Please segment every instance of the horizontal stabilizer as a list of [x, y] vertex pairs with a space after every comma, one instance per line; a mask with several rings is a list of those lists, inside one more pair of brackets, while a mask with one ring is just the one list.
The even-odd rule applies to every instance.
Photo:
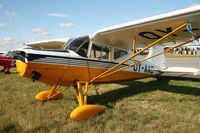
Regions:
[[200, 75], [200, 73], [199, 69], [190, 67], [168, 67], [165, 69], [161, 70], [161, 72], [165, 72], [176, 73], [193, 73], [194, 76], [199, 75]]

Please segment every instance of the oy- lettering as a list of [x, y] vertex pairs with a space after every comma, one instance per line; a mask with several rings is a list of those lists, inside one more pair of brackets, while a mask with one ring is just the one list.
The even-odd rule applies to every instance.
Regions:
[[[165, 29], [156, 29], [155, 32], [148, 31], [140, 32], [139, 35], [147, 39], [154, 39], [152, 40], [157, 39], [158, 39], [162, 37], [163, 33], [165, 34], [167, 34], [171, 32], [172, 32], [172, 27], [169, 27]], [[200, 29], [197, 28], [193, 28], [192, 31], [196, 31]], [[173, 37], [177, 37], [179, 35], [175, 34], [172, 34]], [[188, 32], [188, 30], [183, 30], [183, 32]], [[159, 34], [161, 34], [162, 32], [162, 35]]]

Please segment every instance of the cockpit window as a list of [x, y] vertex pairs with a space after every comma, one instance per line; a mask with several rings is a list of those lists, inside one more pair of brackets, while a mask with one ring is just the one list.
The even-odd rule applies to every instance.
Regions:
[[86, 57], [87, 57], [87, 53], [89, 44], [89, 37], [81, 37], [77, 38], [69, 39], [69, 40], [65, 45], [63, 48], [63, 49], [70, 50], [74, 51], [75, 52], [81, 56]]
[[12, 58], [14, 57], [14, 53], [10, 51], [8, 51], [6, 55], [7, 56], [8, 56]]

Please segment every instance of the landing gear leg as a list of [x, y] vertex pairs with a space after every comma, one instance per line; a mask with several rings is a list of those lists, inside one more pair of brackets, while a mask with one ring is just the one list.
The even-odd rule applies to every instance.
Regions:
[[6, 75], [7, 74], [10, 74], [10, 67], [5, 67], [4, 71]]
[[4, 72], [6, 74], [10, 74], [10, 70], [9, 72], [10, 68], [11, 67], [6, 67], [5, 65], [1, 71], [0, 69], [0, 72]]
[[62, 94], [64, 93], [58, 92], [57, 91], [59, 87], [58, 85], [53, 85], [50, 91], [43, 91], [37, 94], [35, 98], [36, 100], [41, 101], [45, 101], [51, 99], [55, 100], [56, 99], [60, 98], [64, 95]]
[[4, 72], [5, 68], [5, 65], [1, 71], [0, 69], [0, 72]]
[[[79, 107], [78, 107], [71, 112], [70, 117], [71, 118], [75, 120], [84, 120], [89, 118], [93, 116], [95, 116], [101, 112], [102, 112], [106, 109], [105, 108], [104, 106], [96, 105], [87, 104], [88, 88], [88, 82], [84, 82], [78, 81], [75, 83], [77, 84], [77, 88], [75, 88], [77, 92], [77, 98], [79, 105]], [[85, 85], [85, 89], [83, 93], [82, 86], [83, 85]]]

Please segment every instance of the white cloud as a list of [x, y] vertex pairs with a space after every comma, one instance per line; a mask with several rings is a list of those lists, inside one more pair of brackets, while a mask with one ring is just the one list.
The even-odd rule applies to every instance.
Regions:
[[50, 13], [48, 14], [47, 15], [47, 16], [56, 17], [60, 17], [64, 18], [69, 16], [69, 15], [61, 13]]
[[0, 8], [2, 8], [4, 6], [0, 4]]
[[17, 40], [10, 36], [5, 36], [4, 38], [0, 39], [1, 44], [5, 45], [17, 43]]
[[6, 11], [5, 13], [5, 17], [9, 19], [16, 19], [18, 17], [17, 13], [16, 13], [12, 11]]
[[23, 47], [22, 42], [23, 41], [16, 40], [14, 37], [10, 36], [5, 36], [2, 38], [0, 38], [0, 43], [1, 41], [0, 46], [0, 47], [2, 51], [6, 51], [13, 50], [17, 48]]
[[75, 24], [73, 23], [67, 22], [69, 23], [60, 23], [60, 27], [63, 28], [71, 28], [75, 27]]
[[34, 33], [46, 36], [51, 34], [49, 33], [51, 32], [49, 32], [42, 28], [35, 28], [30, 31], [33, 33]]
[[0, 28], [6, 28], [8, 25], [4, 23], [1, 23], [0, 21]]
[[45, 31], [41, 33], [43, 34], [42, 35], [46, 36], [51, 34], [50, 33], [50, 32]]

